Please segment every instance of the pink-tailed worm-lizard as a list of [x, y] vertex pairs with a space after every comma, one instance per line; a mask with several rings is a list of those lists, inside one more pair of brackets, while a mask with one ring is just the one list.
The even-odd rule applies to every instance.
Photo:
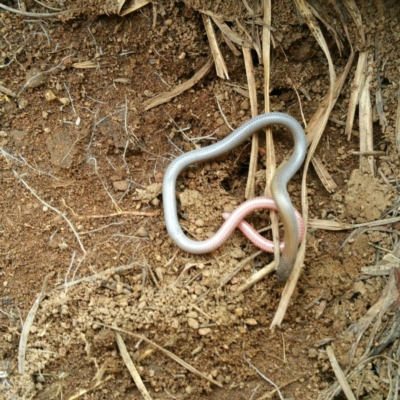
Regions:
[[282, 221], [284, 229], [284, 248], [277, 266], [277, 280], [284, 284], [290, 275], [297, 255], [300, 232], [299, 222], [287, 191], [287, 183], [297, 171], [304, 160], [307, 149], [305, 134], [300, 124], [293, 118], [286, 114], [273, 112], [255, 117], [246, 122], [221, 141], [204, 148], [197, 149], [181, 155], [171, 162], [164, 175], [163, 184], [163, 190], [164, 216], [168, 233], [175, 243], [183, 250], [195, 254], [202, 254], [211, 252], [221, 246], [228, 238], [246, 215], [254, 211], [252, 207], [243, 210], [239, 208], [233, 212], [212, 237], [203, 241], [195, 241], [187, 237], [181, 229], [177, 215], [176, 188], [176, 180], [180, 172], [185, 168], [194, 163], [207, 161], [215, 158], [237, 147], [252, 135], [261, 129], [274, 124], [283, 125], [292, 133], [294, 140], [294, 149], [291, 157], [278, 168], [271, 182], [271, 191], [273, 199]]

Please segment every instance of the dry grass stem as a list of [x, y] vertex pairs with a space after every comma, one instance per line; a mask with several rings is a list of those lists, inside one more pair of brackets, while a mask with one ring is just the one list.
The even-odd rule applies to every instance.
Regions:
[[[360, 153], [369, 152], [374, 150], [373, 145], [373, 121], [371, 100], [370, 95], [370, 91], [372, 68], [370, 68], [367, 73], [363, 88], [361, 90], [359, 104], [359, 122], [360, 144]], [[365, 157], [360, 157], [360, 171], [369, 173], [373, 176], [375, 175], [374, 160], [373, 156], [369, 156]]]
[[15, 175], [24, 186], [44, 205], [62, 217], [67, 223], [74, 234], [80, 246], [82, 251], [86, 254], [86, 251], [80, 238], [78, 233], [75, 229], [71, 221], [66, 217], [64, 213], [63, 213], [40, 198], [32, 188], [28, 185], [26, 181], [22, 179], [23, 178], [19, 176], [16, 171], [13, 171]]
[[210, 11], [206, 10], [208, 11], [203, 11], [201, 12], [211, 17], [220, 30], [234, 43], [242, 47], [247, 47], [251, 48], [253, 47], [250, 41], [247, 40], [232, 30], [222, 19], [219, 15], [215, 14]]
[[313, 165], [318, 175], [326, 190], [330, 193], [334, 192], [338, 189], [337, 185], [333, 180], [331, 176], [326, 169], [321, 160], [318, 156], [314, 156], [313, 159]]
[[254, 48], [258, 56], [258, 58], [261, 64], [262, 55], [261, 48], [261, 47], [259, 43], [258, 37], [259, 36], [254, 34], [253, 36], [248, 32], [244, 26], [243, 26], [238, 18], [236, 18], [235, 21], [238, 27], [243, 31], [245, 35], [248, 39], [251, 44], [251, 46], [242, 46], [245, 47]]
[[104, 380], [96, 382], [95, 384], [90, 387], [86, 389], [81, 389], [75, 394], [69, 397], [67, 400], [75, 400], [83, 396], [99, 387], [114, 377], [113, 375], [108, 375]]
[[[137, 10], [150, 3], [150, 1], [148, 0], [134, 0], [133, 2], [131, 1], [129, 5], [124, 11], [120, 12], [119, 13], [120, 16], [124, 16]], [[125, 1], [121, 1], [121, 7], [122, 9], [122, 5], [126, 2]]]
[[[307, 226], [308, 216], [307, 175], [308, 167], [328, 121], [330, 112], [333, 109], [334, 99], [338, 97], [335, 89], [340, 90], [344, 82], [344, 78], [340, 86], [336, 88], [336, 75], [333, 64], [327, 44], [321, 31], [305, 0], [295, 0], [296, 6], [300, 14], [304, 19], [313, 35], [323, 51], [327, 59], [329, 67], [330, 84], [330, 88], [328, 92], [316, 113], [318, 113], [318, 118], [314, 118], [314, 124], [310, 122], [307, 128], [313, 138], [305, 163], [302, 182], [302, 201], [303, 219], [305, 226]], [[305, 254], [307, 235], [304, 235], [292, 273], [287, 282], [283, 291], [279, 305], [271, 324], [271, 330], [280, 325], [289, 305], [290, 299], [294, 291], [303, 266]], [[352, 61], [352, 56], [341, 76], [347, 76], [349, 65]]]
[[[398, 154], [400, 155], [400, 89], [398, 90], [397, 101], [396, 121], [395, 128], [395, 141]], [[400, 86], [399, 83], [398, 86]]]
[[38, 0], [34, 0], [36, 3], [44, 7], [53, 11], [61, 11], [61, 9], [53, 7], [50, 6], [43, 3]]
[[[232, 132], [234, 129], [229, 123], [225, 115], [219, 102], [217, 98], [216, 97], [216, 101], [221, 115], [225, 123]], [[203, 138], [205, 138], [204, 136]]]
[[[381, 128], [381, 133], [385, 133], [388, 123], [384, 109], [384, 102], [382, 96], [382, 86], [381, 82], [380, 69], [382, 68], [377, 68], [377, 72], [376, 79], [377, 86], [375, 94], [375, 103], [377, 112], [379, 117], [379, 121]], [[375, 43], [375, 61], [381, 60], [381, 56], [379, 54], [378, 49], [378, 45], [379, 44]], [[377, 43], [377, 39], [376, 37], [376, 41]]]
[[[311, 145], [317, 133], [322, 134], [327, 123], [323, 124], [323, 117], [325, 114], [329, 115], [341, 92], [343, 86], [351, 67], [354, 57], [354, 51], [352, 46], [351, 48], [351, 53], [345, 68], [342, 73], [336, 81], [333, 90], [333, 97], [330, 103], [331, 91], [328, 92], [323, 99], [319, 107], [309, 122], [306, 129], [307, 137], [307, 143]], [[320, 179], [322, 183], [327, 182], [334, 182], [327, 170], [325, 168], [323, 176], [318, 175]], [[315, 163], [314, 155], [311, 160], [315, 169], [317, 174], [321, 171]], [[350, 45], [351, 45], [346, 26], [344, 26]], [[329, 185], [326, 189], [329, 191]]]
[[281, 392], [280, 391], [279, 387], [271, 380], [268, 378], [257, 368], [251, 363], [247, 359], [244, 355], [243, 357], [244, 359], [250, 367], [254, 369], [257, 373], [259, 375], [266, 381], [274, 387], [278, 394], [280, 399], [283, 400], [285, 400], [284, 399]]
[[368, 311], [357, 321], [348, 327], [347, 331], [355, 334], [355, 339], [349, 354], [348, 370], [350, 368], [359, 343], [366, 332], [370, 335], [368, 343], [366, 343], [363, 354], [359, 359], [359, 363], [368, 358], [371, 349], [375, 347], [374, 340], [377, 332], [382, 323], [382, 319], [383, 317], [397, 299], [398, 294], [398, 290], [396, 286], [396, 280], [393, 273], [389, 278], [385, 287], [376, 303], [368, 309]]
[[142, 335], [137, 334], [121, 329], [117, 327], [104, 324], [99, 324], [105, 327], [113, 330], [117, 332], [124, 333], [130, 336], [132, 336], [145, 342], [155, 347], [188, 370], [198, 376], [205, 379], [219, 387], [224, 387], [221, 383], [207, 376], [193, 367], [177, 356], [173, 353], [160, 346], [146, 337]]
[[342, 389], [345, 395], [348, 400], [356, 400], [356, 398], [353, 393], [348, 382], [347, 381], [345, 375], [343, 371], [340, 367], [334, 354], [333, 350], [331, 346], [327, 346], [326, 350], [333, 370], [340, 386]]
[[157, 212], [133, 211], [125, 211], [121, 210], [120, 212], [110, 214], [98, 215], [83, 215], [85, 216], [75, 215], [74, 217], [79, 220], [95, 219], [112, 218], [118, 216], [124, 215], [141, 216], [146, 216], [150, 217], [155, 216], [159, 213]]
[[[367, 61], [367, 51], [362, 51], [359, 55], [356, 71], [351, 87], [352, 87], [348, 109], [345, 131], [348, 141], [351, 137], [352, 129], [356, 108], [359, 102], [360, 94], [365, 82]], [[344, 3], [347, 9], [354, 21], [360, 33], [362, 46], [365, 46], [365, 36], [361, 13], [353, 0], [344, 0]]]
[[98, 169], [97, 162], [96, 158], [92, 157], [90, 157], [87, 162], [89, 163], [89, 162], [93, 161], [94, 163], [94, 169], [95, 173], [99, 179], [104, 189], [111, 201], [113, 205], [117, 212], [117, 214], [121, 214], [122, 212], [121, 208], [119, 206], [108, 189], [107, 188], [100, 175]]
[[[263, 9], [264, 9], [262, 38], [262, 57], [264, 68], [264, 86], [263, 88], [265, 105], [264, 110], [265, 114], [270, 112], [270, 99], [269, 95], [270, 91], [271, 49], [271, 32], [270, 27], [272, 19], [272, 11], [271, 0], [264, 0]], [[272, 133], [272, 129], [269, 125], [265, 130], [266, 138], [266, 183], [264, 195], [271, 198], [271, 193], [270, 186], [276, 171], [276, 158], [273, 138]], [[272, 231], [272, 235], [275, 248], [274, 253], [274, 257], [277, 264], [280, 258], [279, 243], [279, 225], [277, 213], [274, 211], [270, 211]]]
[[164, 92], [156, 96], [151, 99], [144, 102], [143, 103], [146, 111], [157, 106], [165, 103], [169, 101], [175, 97], [181, 94], [192, 87], [196, 84], [205, 76], [209, 73], [212, 67], [213, 63], [213, 59], [214, 58], [210, 57], [204, 66], [190, 79], [182, 84], [178, 85], [172, 90], [168, 92]]
[[362, 16], [354, 0], [343, 0], [343, 2], [349, 13], [353, 19], [359, 31], [360, 36], [361, 40], [361, 45], [364, 46], [366, 45], [364, 26], [362, 20]]
[[[55, 66], [46, 71], [40, 72], [33, 76], [29, 79], [26, 82], [20, 90], [17, 95], [17, 98], [23, 92], [26, 87], [28, 87], [31, 82], [36, 79], [40, 76], [51, 72], [56, 69], [61, 67], [66, 59], [72, 57], [72, 54], [65, 56], [56, 66]], [[1, 3], [0, 5], [1, 7]]]
[[395, 217], [357, 224], [348, 224], [337, 221], [324, 220], [316, 219], [312, 219], [308, 220], [307, 228], [309, 228], [330, 230], [337, 231], [365, 227], [369, 228], [382, 225], [386, 225], [395, 223], [400, 221], [400, 215], [399, 217]]
[[11, 97], [16, 97], [17, 95], [12, 91], [4, 86], [0, 84], [0, 92], [1, 92]]
[[229, 79], [228, 71], [223, 57], [218, 44], [214, 29], [212, 25], [211, 19], [208, 15], [202, 14], [202, 17], [206, 32], [211, 51], [213, 57], [217, 75], [219, 77], [222, 79]]
[[[257, 92], [255, 84], [254, 69], [250, 48], [244, 47], [242, 48], [245, 64], [246, 74], [248, 85], [250, 98], [250, 102], [252, 117], [258, 116], [257, 97]], [[253, 198], [255, 194], [255, 176], [257, 169], [258, 148], [259, 138], [259, 132], [253, 134], [252, 139], [252, 143], [250, 159], [249, 164], [249, 171], [247, 181], [245, 194], [245, 198], [248, 199]]]
[[89, 60], [81, 62], [72, 64], [72, 67], [78, 69], [97, 69], [99, 66], [99, 60], [94, 61], [90, 60]]
[[56, 289], [61, 289], [68, 288], [75, 285], [79, 284], [83, 282], [91, 282], [108, 275], [111, 275], [124, 273], [137, 266], [141, 266], [143, 264], [139, 263], [132, 263], [132, 264], [116, 267], [112, 267], [98, 273], [85, 277], [78, 279], [74, 281], [67, 282], [57, 287]]
[[236, 57], [240, 57], [241, 56], [241, 52], [236, 48], [235, 44], [231, 41], [227, 35], [225, 35], [221, 30], [221, 35], [223, 39], [229, 48]]
[[51, 18], [66, 14], [72, 11], [72, 10], [61, 11], [52, 13], [35, 13], [27, 12], [12, 8], [0, 3], [0, 8], [1, 8], [7, 11], [21, 15], [34, 18]]
[[[273, 396], [277, 391], [277, 389], [275, 389], [268, 392], [264, 394], [264, 395], [257, 399], [258, 400], [262, 400], [269, 399], [273, 398]], [[293, 379], [281, 385], [280, 384], [280, 389], [282, 389], [287, 386], [291, 385], [291, 384], [296, 382], [301, 378], [303, 378], [300, 376], [298, 377]]]
[[18, 374], [24, 374], [25, 358], [26, 350], [29, 334], [30, 329], [32, 325], [37, 311], [41, 302], [45, 296], [48, 284], [49, 279], [50, 275], [49, 273], [45, 278], [41, 291], [39, 295], [35, 301], [27, 316], [22, 328], [18, 352]]
[[152, 400], [152, 399], [145, 386], [128, 352], [125, 344], [122, 337], [119, 332], [115, 332], [117, 344], [123, 360], [129, 371], [134, 381], [142, 396], [146, 400]]
[[262, 268], [262, 269], [255, 273], [242, 284], [233, 294], [235, 296], [239, 295], [239, 294], [248, 289], [261, 280], [266, 276], [274, 272], [276, 265], [276, 261], [274, 260], [269, 264]]
[[291, 83], [292, 87], [296, 94], [296, 96], [298, 100], [300, 112], [302, 119], [304, 127], [305, 129], [307, 126], [307, 122], [304, 115], [303, 108], [301, 100], [301, 98], [298, 91], [296, 87], [290, 79], [290, 85]]
[[214, 318], [210, 315], [204, 311], [199, 307], [194, 304], [191, 304], [191, 308], [193, 308], [194, 309], [207, 318], [207, 319], [216, 323], [216, 325], [220, 325], [221, 324], [217, 321], [215, 321], [215, 318]]
[[234, 270], [220, 280], [218, 287], [220, 289], [226, 284], [236, 275], [241, 271], [244, 266], [255, 258], [263, 252], [264, 251], [257, 251], [257, 252], [251, 255], [245, 259], [240, 262]]

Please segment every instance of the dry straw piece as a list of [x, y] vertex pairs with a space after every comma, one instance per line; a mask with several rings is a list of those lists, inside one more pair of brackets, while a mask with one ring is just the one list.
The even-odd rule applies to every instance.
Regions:
[[32, 325], [37, 311], [41, 302], [45, 296], [48, 284], [48, 279], [49, 281], [50, 273], [45, 277], [41, 292], [34, 303], [27, 316], [22, 329], [21, 334], [18, 353], [18, 374], [24, 374], [25, 366], [25, 357], [29, 334], [30, 329]]
[[137, 334], [119, 328], [115, 326], [111, 326], [104, 324], [100, 324], [105, 327], [113, 330], [117, 332], [123, 333], [127, 335], [132, 336], [148, 343], [156, 348], [161, 351], [175, 361], [191, 372], [202, 378], [203, 378], [216, 385], [220, 387], [224, 386], [219, 382], [202, 373], [180, 358], [173, 353], [160, 346], [146, 337], [142, 335]]

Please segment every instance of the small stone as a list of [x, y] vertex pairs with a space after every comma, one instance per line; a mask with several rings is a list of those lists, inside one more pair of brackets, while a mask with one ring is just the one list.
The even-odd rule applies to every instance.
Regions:
[[313, 358], [317, 358], [318, 356], [318, 351], [316, 349], [312, 348], [311, 347], [308, 351], [308, 357]]
[[247, 325], [254, 326], [258, 324], [258, 323], [255, 319], [251, 318], [249, 318], [245, 320], [245, 324]]
[[179, 320], [177, 318], [173, 318], [171, 322], [171, 328], [176, 329], [180, 328], [179, 327]]
[[204, 220], [200, 219], [198, 219], [195, 221], [195, 225], [199, 227], [203, 227], [204, 225]]
[[173, 22], [173, 20], [172, 19], [168, 19], [165, 21], [165, 25], [167, 26], [171, 26]]
[[53, 101], [57, 98], [55, 94], [51, 90], [47, 90], [44, 95], [46, 101], [49, 102]]
[[199, 328], [199, 324], [197, 320], [193, 318], [188, 318], [188, 320], [187, 321], [189, 326], [194, 329], [198, 329]]
[[151, 202], [153, 206], [158, 207], [160, 204], [160, 200], [158, 198], [154, 198]]
[[185, 392], [188, 394], [192, 394], [192, 390], [191, 386], [187, 386], [185, 389]]
[[187, 53], [183, 52], [178, 56], [178, 59], [182, 60], [186, 58], [186, 54]]
[[163, 281], [164, 277], [163, 279], [163, 268], [159, 267], [158, 266], [155, 270], [156, 274], [157, 277], [160, 282]]
[[59, 98], [59, 101], [64, 105], [62, 106], [66, 106], [70, 104], [70, 99], [68, 98], [62, 97], [64, 98]]
[[230, 253], [230, 256], [233, 258], [237, 259], [244, 258], [246, 255], [242, 249], [238, 248], [233, 248]]
[[240, 317], [243, 316], [243, 308], [240, 307], [235, 309], [235, 314]]
[[343, 200], [343, 196], [337, 193], [336, 193], [332, 195], [332, 200], [339, 202], [342, 202]]
[[116, 289], [116, 293], [119, 294], [123, 293], [123, 291], [124, 287], [122, 282], [117, 282]]
[[59, 350], [59, 354], [61, 357], [65, 357], [67, 353], [67, 349], [64, 347], [60, 347]]
[[240, 334], [244, 334], [248, 332], [247, 331], [246, 327], [240, 326], [238, 327], [238, 331]]
[[188, 313], [187, 316], [189, 318], [197, 318], [198, 316], [197, 312], [196, 311], [192, 311]]
[[33, 67], [27, 72], [26, 77], [26, 87], [33, 88], [34, 88], [38, 87], [42, 85], [47, 81], [47, 77], [45, 73], [44, 73], [39, 69], [35, 67]]
[[249, 102], [249, 101], [250, 100], [246, 99], [240, 104], [240, 108], [243, 110], [248, 110], [250, 105]]
[[24, 98], [20, 98], [19, 100], [18, 98], [18, 106], [21, 110], [25, 109], [28, 105], [29, 104], [28, 100]]
[[146, 228], [143, 226], [141, 226], [136, 232], [136, 236], [141, 237], [146, 237], [148, 236], [148, 232]]
[[7, 132], [4, 131], [0, 131], [0, 137], [4, 137], [3, 138], [8, 136]]
[[139, 303], [137, 307], [139, 310], [145, 308], [147, 305], [146, 301], [143, 301]]
[[69, 247], [67, 243], [63, 242], [62, 242], [58, 244], [58, 246], [61, 250], [65, 250], [69, 248], [67, 247]]
[[200, 328], [198, 331], [199, 334], [203, 336], [205, 336], [211, 333], [212, 330], [209, 328]]
[[154, 96], [154, 93], [152, 91], [145, 89], [147, 90], [143, 90], [145, 91], [143, 92], [146, 97], [150, 98]]
[[225, 203], [223, 210], [224, 212], [228, 213], [232, 213], [234, 210], [234, 206], [230, 203], [226, 204]]
[[124, 180], [120, 180], [118, 181], [114, 181], [113, 184], [114, 189], [120, 191], [126, 191], [128, 188], [128, 181]]

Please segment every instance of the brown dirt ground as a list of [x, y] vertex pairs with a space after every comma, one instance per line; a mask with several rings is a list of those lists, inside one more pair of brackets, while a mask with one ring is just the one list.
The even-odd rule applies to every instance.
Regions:
[[[164, 1], [153, 9], [152, 4], [124, 17], [94, 15], [88, 12], [63, 20], [32, 19], [0, 11], [0, 84], [19, 96], [0, 93], [0, 299], [0, 369], [7, 378], [0, 381], [0, 397], [7, 399], [65, 399], [93, 385], [94, 379], [110, 379], [81, 398], [92, 399], [137, 399], [142, 398], [121, 357], [113, 331], [101, 324], [112, 325], [148, 337], [220, 383], [221, 388], [190, 372], [147, 343], [123, 334], [128, 351], [153, 399], [257, 399], [274, 389], [244, 361], [244, 356], [282, 389], [285, 399], [316, 399], [335, 379], [322, 342], [329, 337], [340, 362], [349, 348], [342, 348], [341, 334], [376, 302], [388, 278], [362, 275], [361, 267], [375, 264], [380, 251], [394, 249], [393, 233], [373, 231], [362, 234], [339, 249], [349, 233], [309, 229], [305, 267], [281, 328], [271, 332], [269, 328], [283, 289], [271, 275], [237, 297], [232, 295], [242, 282], [273, 259], [264, 254], [251, 261], [227, 284], [217, 291], [218, 282], [256, 249], [238, 232], [214, 254], [197, 256], [181, 252], [166, 234], [160, 189], [163, 173], [173, 157], [226, 136], [230, 132], [218, 110], [217, 98], [229, 123], [235, 128], [250, 118], [249, 100], [231, 84], [247, 88], [243, 56], [235, 56], [222, 41], [221, 46], [231, 81], [223, 81], [212, 71], [191, 89], [161, 106], [145, 111], [142, 102], [191, 78], [207, 61], [210, 51], [199, 8], [208, 9], [229, 19], [251, 20], [242, 2], [204, 1], [187, 2]], [[352, 223], [374, 221], [395, 202], [400, 163], [395, 143], [400, 25], [391, 8], [377, 7], [376, 2], [359, 2], [371, 45], [379, 53], [369, 66], [380, 73], [384, 109], [388, 126], [383, 130], [374, 116], [374, 149], [385, 152], [376, 161], [377, 179], [359, 171], [358, 115], [350, 142], [343, 134], [355, 62], [316, 152], [338, 186], [336, 193], [328, 193], [311, 167], [308, 178], [310, 217]], [[273, 24], [276, 43], [272, 52], [271, 85], [271, 110], [286, 112], [301, 120], [299, 103], [293, 84], [298, 90], [306, 121], [314, 114], [330, 84], [326, 59], [307, 26], [301, 23], [292, 1], [273, 1]], [[201, 240], [221, 225], [221, 212], [244, 201], [250, 147], [248, 143], [223, 158], [185, 170], [178, 183], [181, 200], [181, 225]], [[50, 282], [30, 330], [24, 376], [17, 373], [17, 358], [22, 324], [38, 296], [47, 274]], [[388, 381], [366, 377], [359, 398], [386, 399]], [[351, 52], [347, 44], [340, 54], [331, 35], [325, 32], [336, 69], [341, 72]], [[292, 146], [284, 131], [274, 127], [278, 163]], [[263, 69], [254, 53], [259, 109], [263, 110]], [[294, 203], [300, 209], [300, 172], [288, 186]], [[259, 212], [248, 219], [258, 228], [268, 225], [268, 212]], [[110, 269], [98, 279], [67, 286], [63, 284]], [[265, 173], [265, 143], [260, 142], [258, 170]], [[30, 0], [24, 2], [28, 11], [45, 12], [45, 8]], [[46, 1], [54, 7], [69, 8], [74, 1]], [[359, 39], [354, 24], [347, 19], [356, 50]], [[92, 60], [96, 68], [75, 68], [73, 64]], [[81, 247], [64, 216], [73, 224], [81, 241]], [[154, 9], [158, 12], [156, 27], [152, 28]], [[112, 268], [126, 265], [131, 268], [115, 272]], [[6, 5], [17, 8], [17, 1], [4, 1]], [[27, 81], [40, 71], [48, 71], [37, 78]], [[263, 194], [263, 178], [256, 193]]]

